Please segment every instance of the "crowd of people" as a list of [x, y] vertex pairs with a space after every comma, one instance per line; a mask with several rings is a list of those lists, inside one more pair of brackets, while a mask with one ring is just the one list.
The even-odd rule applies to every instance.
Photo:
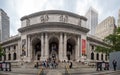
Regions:
[[42, 66], [42, 68], [46, 68], [53, 69], [57, 68], [58, 64], [58, 61], [55, 59], [51, 59], [50, 57], [47, 61], [37, 62], [36, 63], [34, 67], [37, 68], [40, 66]]
[[[47, 61], [37, 62], [36, 62], [34, 66], [35, 68], [39, 68], [41, 65], [42, 68], [51, 69], [56, 69], [58, 66], [59, 61], [55, 60], [57, 59], [51, 59], [50, 57]], [[96, 70], [99, 71], [105, 70], [109, 70], [109, 62], [103, 62], [105, 61], [101, 62], [97, 62], [96, 65]], [[67, 65], [70, 70], [73, 66], [73, 63], [71, 61], [65, 62], [67, 61], [63, 61], [63, 63], [67, 63], [66, 65], [66, 67]], [[117, 63], [117, 61], [113, 60], [112, 62], [114, 71], [116, 71]]]
[[[58, 63], [60, 62], [55, 59], [53, 59], [49, 58], [47, 61], [37, 62], [35, 63], [34, 67], [37, 68], [41, 67], [45, 69], [54, 69], [58, 68]], [[64, 61], [63, 63], [68, 63], [65, 65], [69, 67], [67, 68], [72, 68], [73, 64], [72, 62], [68, 61], [69, 62]]]

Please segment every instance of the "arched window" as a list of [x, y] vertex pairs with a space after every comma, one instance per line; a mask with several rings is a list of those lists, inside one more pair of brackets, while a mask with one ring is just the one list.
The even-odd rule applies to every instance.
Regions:
[[91, 56], [91, 60], [94, 60], [94, 53], [92, 51]]
[[105, 55], [105, 59], [107, 62], [107, 55]]
[[96, 59], [97, 60], [99, 60], [99, 54], [97, 52]]
[[11, 60], [11, 54], [9, 52], [8, 56], [8, 60]]
[[16, 60], [17, 56], [16, 58], [16, 53], [14, 53], [13, 56], [13, 60]]
[[103, 60], [103, 54], [101, 54], [101, 60]]

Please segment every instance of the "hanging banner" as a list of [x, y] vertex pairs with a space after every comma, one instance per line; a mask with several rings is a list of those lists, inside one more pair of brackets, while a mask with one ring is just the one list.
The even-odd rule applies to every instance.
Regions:
[[82, 39], [82, 55], [85, 55], [86, 53], [86, 40], [84, 39]]

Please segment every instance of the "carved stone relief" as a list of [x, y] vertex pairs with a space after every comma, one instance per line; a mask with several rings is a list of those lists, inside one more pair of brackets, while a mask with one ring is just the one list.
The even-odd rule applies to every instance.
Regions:
[[66, 22], [64, 23], [68, 22], [68, 15], [60, 15], [60, 22]]
[[22, 42], [22, 54], [20, 55], [25, 56], [26, 54], [25, 48], [26, 49], [25, 47], [26, 43], [26, 39], [23, 39]]
[[40, 19], [43, 24], [45, 22], [48, 21], [49, 17], [46, 13], [45, 15], [41, 15]]

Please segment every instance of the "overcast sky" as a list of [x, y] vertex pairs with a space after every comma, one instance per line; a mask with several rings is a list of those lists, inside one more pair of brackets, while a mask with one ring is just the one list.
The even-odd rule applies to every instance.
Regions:
[[18, 33], [17, 29], [21, 27], [21, 24], [20, 19], [22, 16], [29, 15], [29, 14], [44, 10], [61, 10], [70, 11], [74, 13], [76, 13], [80, 15], [83, 15], [84, 16], [87, 11], [90, 8], [88, 7], [92, 7], [94, 8], [98, 11], [99, 17], [99, 22], [103, 20], [107, 17], [110, 16], [114, 16], [116, 20], [118, 17], [118, 11], [120, 8], [120, 0], [0, 0], [0, 8], [1, 8], [7, 13], [10, 18], [10, 35], [16, 35]]

